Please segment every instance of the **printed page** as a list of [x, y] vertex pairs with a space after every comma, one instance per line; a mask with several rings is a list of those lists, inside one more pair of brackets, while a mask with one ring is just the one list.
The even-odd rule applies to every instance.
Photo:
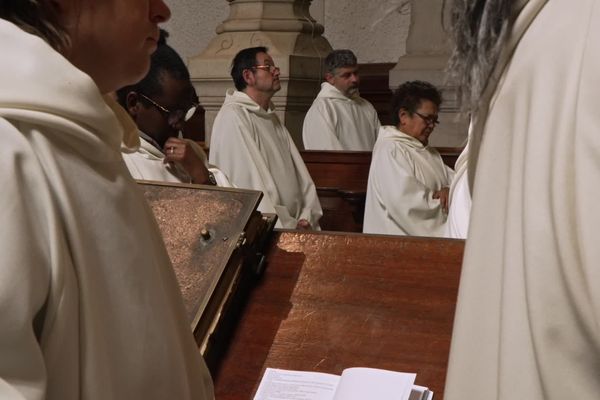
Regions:
[[254, 400], [332, 400], [335, 391], [340, 378], [339, 376], [331, 374], [302, 371], [296, 371], [267, 368], [254, 398]]
[[365, 368], [349, 368], [343, 372], [334, 397], [335, 400], [363, 400], [367, 399], [388, 400], [408, 400], [416, 377], [415, 373], [404, 373], [379, 369]]

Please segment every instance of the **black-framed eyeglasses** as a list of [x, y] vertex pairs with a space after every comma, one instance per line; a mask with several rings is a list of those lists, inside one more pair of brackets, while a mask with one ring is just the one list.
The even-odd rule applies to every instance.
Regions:
[[167, 116], [167, 121], [169, 125], [174, 126], [182, 122], [188, 121], [194, 114], [199, 106], [199, 103], [192, 103], [189, 109], [185, 110], [180, 109], [172, 111], [158, 103], [142, 93], [137, 93], [142, 97], [150, 103]]
[[440, 122], [437, 115], [427, 115], [419, 114], [421, 113], [415, 111], [414, 114], [418, 115], [427, 125], [438, 125]]
[[256, 69], [261, 69], [265, 71], [267, 71], [272, 74], [277, 71], [278, 73], [280, 70], [280, 68], [276, 66], [272, 65], [257, 65], [251, 68]]

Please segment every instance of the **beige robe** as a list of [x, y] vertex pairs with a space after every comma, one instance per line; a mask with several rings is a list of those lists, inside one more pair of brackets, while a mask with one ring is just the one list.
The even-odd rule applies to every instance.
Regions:
[[173, 399], [209, 399], [213, 397], [211, 379], [195, 344], [185, 312], [177, 282], [152, 213], [125, 166], [120, 153], [120, 144], [135, 145], [137, 141], [135, 125], [115, 102], [107, 106], [93, 81], [70, 64], [41, 40], [0, 19], [0, 46], [3, 57], [0, 63], [0, 114], [0, 171], [3, 194], [0, 198], [0, 378], [0, 398], [40, 400]]
[[307, 113], [303, 125], [303, 142], [305, 149], [312, 150], [371, 151], [375, 143], [380, 125], [377, 113], [371, 103], [359, 96], [348, 98], [332, 85], [325, 81], [320, 91]]
[[264, 196], [259, 206], [261, 212], [278, 214], [277, 227], [295, 229], [300, 218], [308, 220], [314, 228], [319, 228], [318, 222], [322, 213], [314, 184], [299, 153], [288, 132], [277, 116], [272, 105], [269, 110], [264, 110], [245, 93], [237, 91], [231, 91], [226, 94], [226, 99], [214, 122], [211, 139], [210, 152], [210, 162], [218, 166], [237, 187], [262, 191]]
[[373, 153], [368, 182], [363, 231], [367, 233], [420, 236], [444, 236], [446, 217], [439, 200], [431, 198], [434, 192], [450, 185], [454, 172], [444, 164], [440, 154], [433, 147], [425, 146], [417, 139], [405, 134], [392, 126], [382, 126]]
[[531, 400], [598, 399], [600, 394], [600, 246], [598, 242], [600, 183], [600, 38], [600, 1], [530, 0], [519, 13], [508, 44], [482, 99], [480, 111], [474, 117], [474, 127], [470, 144], [474, 169], [473, 204], [457, 306], [445, 396], [447, 400], [477, 398], [493, 400], [524, 399]]

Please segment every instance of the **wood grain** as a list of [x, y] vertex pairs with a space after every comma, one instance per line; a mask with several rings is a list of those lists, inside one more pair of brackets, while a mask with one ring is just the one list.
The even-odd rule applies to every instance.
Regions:
[[277, 232], [268, 255], [268, 268], [250, 297], [227, 353], [215, 375], [216, 399], [251, 399], [265, 367], [339, 373], [345, 368], [357, 366], [380, 368], [417, 373], [417, 383], [430, 387], [438, 400], [442, 398], [464, 242], [457, 240], [380, 236], [374, 235]]

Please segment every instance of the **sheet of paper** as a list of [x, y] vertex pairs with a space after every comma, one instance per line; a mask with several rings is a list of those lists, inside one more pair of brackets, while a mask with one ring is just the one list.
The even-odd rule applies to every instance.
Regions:
[[416, 377], [415, 373], [405, 373], [369, 368], [347, 368], [343, 373], [334, 398], [336, 400], [362, 400], [366, 399], [389, 400], [408, 400]]
[[254, 400], [332, 400], [337, 385], [340, 377], [336, 375], [322, 373], [302, 371], [293, 371], [267, 368], [254, 398]]

